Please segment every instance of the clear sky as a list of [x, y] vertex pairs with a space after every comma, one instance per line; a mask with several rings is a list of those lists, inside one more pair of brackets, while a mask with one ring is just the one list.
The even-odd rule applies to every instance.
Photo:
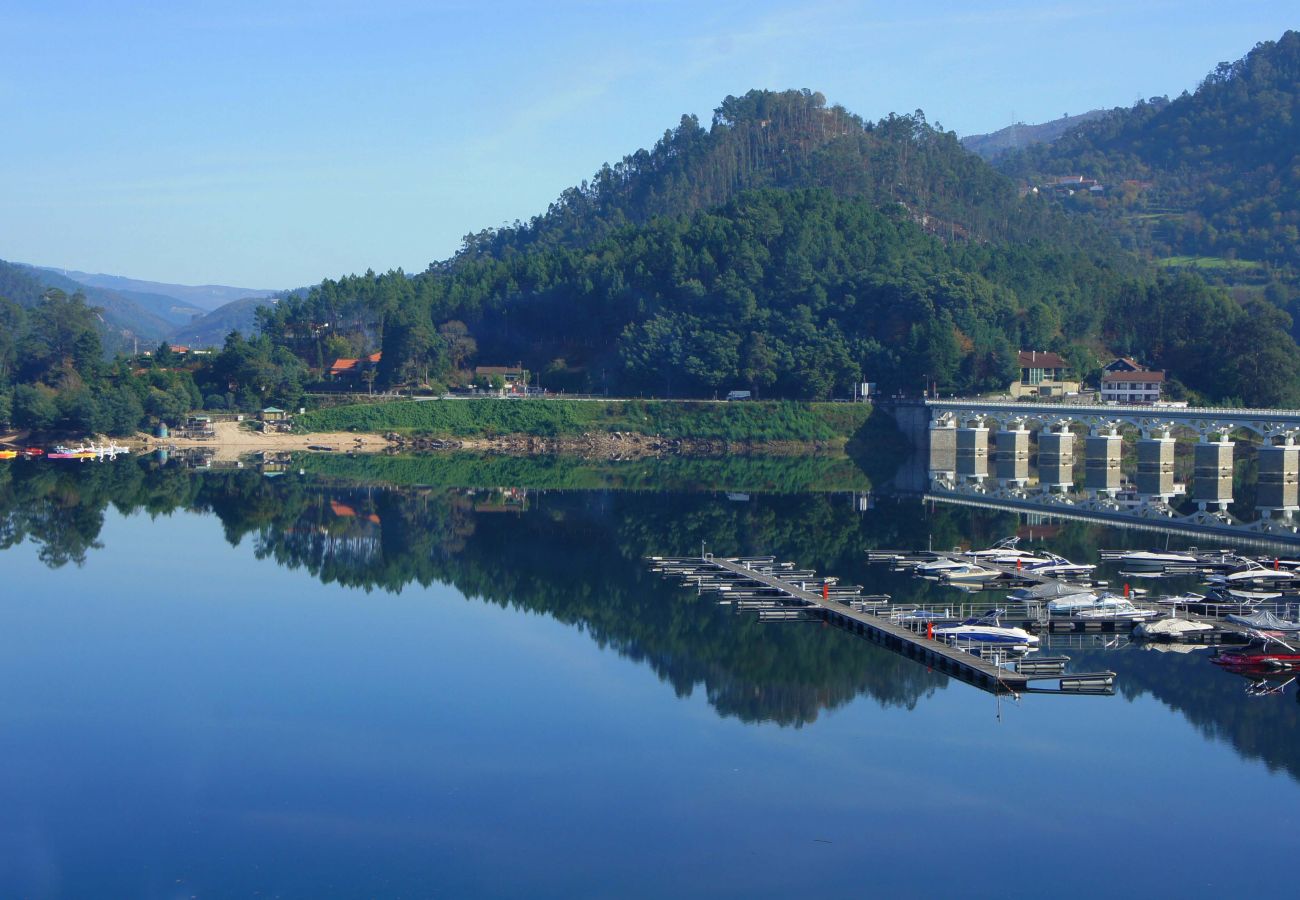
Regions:
[[284, 288], [369, 268], [417, 271], [455, 251], [463, 234], [538, 213], [565, 188], [659, 137], [688, 112], [707, 122], [721, 98], [756, 88], [812, 88], [868, 119], [921, 108], [930, 120], [964, 135], [995, 130], [1017, 119], [1032, 123], [1194, 88], [1207, 71], [1300, 24], [1296, 0], [1145, 0], [1130, 2], [828, 0], [804, 3], [763, 0], [551, 0], [544, 2], [353, 0], [112, 3], [0, 0], [0, 258], [165, 281]]

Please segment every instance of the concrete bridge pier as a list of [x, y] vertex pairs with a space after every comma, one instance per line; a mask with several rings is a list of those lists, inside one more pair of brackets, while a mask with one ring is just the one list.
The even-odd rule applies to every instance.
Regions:
[[1039, 451], [1038, 456], [1039, 481], [1041, 486], [1067, 491], [1072, 489], [1074, 480], [1074, 444], [1075, 436], [1067, 428], [1062, 427], [1058, 433], [1047, 429], [1040, 432], [1038, 438]]
[[1233, 453], [1234, 443], [1226, 438], [1221, 441], [1202, 440], [1195, 445], [1193, 465], [1193, 497], [1202, 512], [1212, 507], [1221, 512], [1225, 511], [1232, 498]]
[[1268, 444], [1260, 446], [1258, 458], [1257, 506], [1261, 512], [1275, 516], [1280, 513], [1288, 514], [1300, 509], [1300, 448], [1294, 444], [1294, 438], [1288, 436], [1285, 443], [1276, 445]]
[[1139, 493], [1167, 500], [1174, 495], [1174, 464], [1175, 442], [1168, 430], [1154, 432], [1138, 440], [1136, 445], [1137, 455], [1136, 489]]
[[982, 424], [972, 426], [956, 428], [956, 471], [958, 476], [970, 479], [980, 480], [988, 476], [988, 428]]
[[1122, 480], [1121, 463], [1122, 439], [1115, 428], [1107, 428], [1104, 433], [1094, 432], [1087, 437], [1085, 443], [1085, 485], [1088, 489], [1102, 493], [1114, 494], [1118, 492]]
[[931, 474], [938, 478], [946, 474], [949, 478], [956, 472], [956, 428], [951, 420], [931, 421], [928, 432], [928, 463]]
[[1021, 424], [1013, 430], [999, 430], [995, 437], [997, 453], [996, 464], [997, 478], [1001, 481], [1022, 485], [1028, 481], [1029, 459], [1029, 433]]

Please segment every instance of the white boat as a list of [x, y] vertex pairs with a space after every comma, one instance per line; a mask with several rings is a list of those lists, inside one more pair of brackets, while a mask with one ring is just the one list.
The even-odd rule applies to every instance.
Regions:
[[1082, 610], [1111, 608], [1132, 604], [1124, 597], [1108, 593], [1099, 594], [1092, 592], [1084, 592], [1057, 598], [1047, 604], [1048, 611], [1074, 614]]
[[1013, 537], [1004, 539], [991, 547], [980, 550], [972, 550], [918, 564], [913, 568], [914, 573], [921, 576], [939, 577], [948, 572], [968, 565], [972, 562], [1008, 566], [1020, 565], [1025, 566], [1047, 562], [1046, 556], [1016, 549], [1019, 538]]
[[1122, 554], [1117, 557], [1122, 566], [1128, 568], [1148, 568], [1153, 569], [1171, 566], [1193, 566], [1198, 564], [1199, 560], [1195, 555], [1166, 551], [1136, 551]]
[[1003, 577], [1003, 573], [997, 570], [986, 568], [975, 563], [967, 563], [944, 571], [940, 577], [944, 580], [950, 582], [981, 583], [996, 580]]
[[1221, 575], [1213, 575], [1207, 578], [1208, 583], [1230, 587], [1249, 584], [1256, 585], [1263, 585], [1289, 583], [1300, 579], [1300, 574], [1288, 569], [1279, 568], [1275, 569], [1266, 567], [1258, 562], [1251, 561], [1243, 568], [1236, 571]]
[[1176, 607], [1183, 607], [1193, 604], [1206, 603], [1206, 596], [1193, 592], [1186, 592], [1186, 593], [1155, 598], [1154, 602], [1162, 605]]
[[1021, 628], [1002, 626], [1000, 622], [1001, 610], [993, 610], [983, 616], [970, 618], [957, 625], [935, 627], [932, 632], [936, 637], [958, 645], [963, 644], [982, 646], [993, 646], [1011, 649], [1026, 649], [1039, 644], [1038, 637]]
[[1081, 609], [1074, 612], [1073, 617], [1077, 619], [1096, 621], [1137, 621], [1154, 619], [1164, 614], [1160, 611], [1136, 606], [1130, 602], [1112, 606], [1096, 607]]
[[1076, 564], [1065, 558], [1051, 553], [1045, 553], [1045, 562], [1028, 564], [1024, 566], [1025, 570], [1033, 574], [1057, 577], [1082, 576], [1090, 573], [1097, 567], [1092, 564]]

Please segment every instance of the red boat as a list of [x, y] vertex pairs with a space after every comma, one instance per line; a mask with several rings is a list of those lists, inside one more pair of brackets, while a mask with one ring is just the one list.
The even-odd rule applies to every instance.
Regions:
[[1252, 632], [1252, 641], [1245, 646], [1223, 647], [1210, 661], [1230, 671], [1253, 673], [1300, 670], [1300, 650], [1277, 637], [1259, 632]]
[[24, 455], [29, 458], [40, 456], [44, 454], [44, 449], [40, 447], [29, 447], [23, 450]]

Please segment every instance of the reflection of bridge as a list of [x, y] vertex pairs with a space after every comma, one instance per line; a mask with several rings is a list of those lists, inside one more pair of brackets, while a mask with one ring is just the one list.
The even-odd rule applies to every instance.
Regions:
[[1174, 429], [1194, 432], [1200, 438], [1194, 446], [1192, 495], [1203, 525], [1240, 525], [1226, 513], [1232, 498], [1234, 436], [1244, 432], [1259, 441], [1257, 501], [1266, 533], [1295, 533], [1293, 516], [1300, 508], [1300, 410], [1122, 406], [959, 400], [899, 404], [900, 423], [910, 413], [915, 436], [923, 420], [928, 441], [930, 468], [937, 476], [981, 483], [989, 476], [990, 431], [994, 434], [995, 476], [1002, 487], [1016, 491], [1029, 485], [1030, 436], [1037, 437], [1039, 486], [1068, 493], [1074, 485], [1075, 443], [1082, 437], [1085, 474], [1084, 485], [1096, 503], [1115, 500], [1121, 490], [1123, 433], [1136, 431], [1136, 490], [1146, 503], [1164, 504], [1179, 491], [1174, 482]]
[[1294, 554], [1296, 544], [1300, 542], [1300, 525], [1288, 519], [1267, 517], [1253, 522], [1242, 522], [1226, 512], [1197, 511], [1183, 515], [1158, 498], [1118, 494], [1114, 496], [1089, 492], [1064, 491], [954, 478], [949, 472], [936, 473], [923, 500], [1042, 516], [1054, 519], [1077, 520], [1194, 538], [1217, 537], [1239, 544], [1249, 544], [1265, 549], [1283, 549]]

